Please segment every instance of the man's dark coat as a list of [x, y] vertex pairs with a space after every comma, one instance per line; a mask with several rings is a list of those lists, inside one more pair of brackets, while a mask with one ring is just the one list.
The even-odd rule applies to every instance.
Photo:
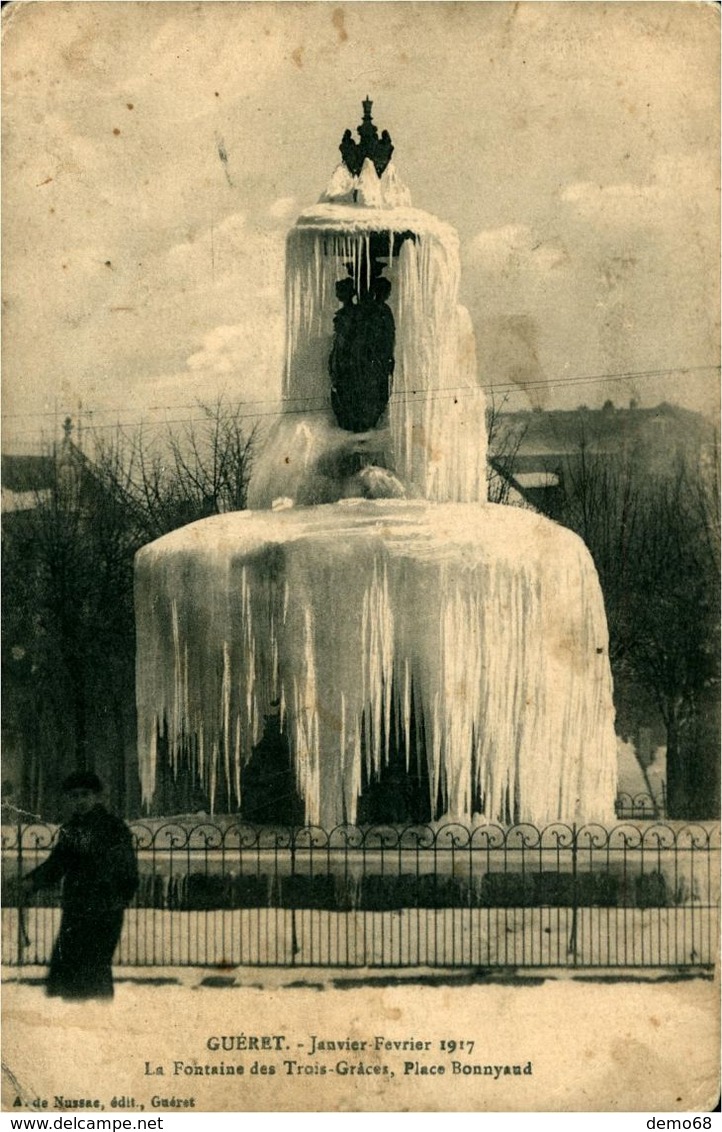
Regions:
[[136, 858], [130, 832], [122, 821], [97, 804], [89, 813], [75, 816], [61, 828], [57, 842], [48, 859], [29, 875], [35, 890], [63, 881], [61, 926], [51, 957], [47, 987], [48, 994], [71, 998], [110, 997], [113, 993], [111, 961], [120, 936], [125, 908], [134, 895], [138, 882]]

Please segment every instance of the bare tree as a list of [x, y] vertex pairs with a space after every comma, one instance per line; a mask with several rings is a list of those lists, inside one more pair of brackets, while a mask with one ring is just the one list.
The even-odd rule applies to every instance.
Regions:
[[604, 595], [610, 634], [610, 655], [618, 696], [641, 694], [655, 706], [665, 730], [667, 742], [667, 808], [669, 817], [690, 818], [715, 817], [719, 808], [716, 729], [719, 680], [719, 591], [720, 581], [718, 493], [714, 458], [706, 466], [688, 454], [677, 454], [664, 471], [653, 473], [635, 453], [593, 453], [582, 430], [577, 451], [565, 461], [562, 471], [565, 490], [561, 521], [582, 536], [594, 558]]
[[153, 449], [142, 432], [128, 439], [119, 432], [111, 441], [88, 437], [86, 443], [93, 446], [91, 458], [71, 441], [69, 427], [64, 443], [50, 454], [51, 484], [36, 494], [35, 505], [3, 524], [3, 658], [5, 677], [4, 728], [16, 735], [25, 769], [19, 792], [19, 806], [52, 816], [54, 790], [70, 768], [96, 769], [109, 783], [115, 806], [129, 813], [137, 800], [135, 737], [133, 566], [135, 553], [144, 544], [181, 525], [212, 514], [245, 506], [254, 436], [245, 432], [241, 409], [219, 404], [203, 410], [203, 420], [180, 433], [169, 432], [163, 445]]
[[151, 444], [143, 430], [129, 438], [119, 435], [112, 443], [100, 442], [96, 456], [96, 464], [109, 490], [123, 500], [133, 517], [142, 542], [146, 542], [188, 523], [211, 515], [245, 508], [255, 443], [255, 430], [246, 431], [241, 406], [231, 406], [220, 399], [213, 405], [201, 405], [202, 419], [200, 423], [191, 422], [180, 432], [170, 429], [160, 442]]
[[35, 505], [4, 524], [3, 563], [5, 586], [3, 594], [6, 718], [21, 736], [22, 753], [25, 761], [22, 804], [35, 810], [69, 769], [99, 769], [108, 746], [117, 752], [111, 773], [113, 794], [122, 802], [124, 794], [124, 753], [134, 726], [125, 709], [127, 695], [123, 690], [133, 670], [133, 638], [127, 622], [132, 616], [132, 561], [135, 548], [123, 507], [90, 476], [83, 453], [66, 443], [51, 462], [51, 484], [36, 496]]
[[717, 816], [719, 804], [716, 722], [719, 686], [719, 556], [717, 504], [705, 483], [701, 469], [679, 461], [669, 476], [659, 478], [649, 487], [644, 500], [644, 523], [640, 525], [636, 545], [637, 571], [633, 610], [634, 634], [630, 641], [629, 663], [638, 680], [646, 685], [654, 697], [667, 733], [667, 789], [669, 817], [700, 818]]
[[506, 394], [498, 404], [492, 390], [490, 402], [487, 408], [486, 418], [488, 461], [487, 466], [487, 478], [488, 500], [493, 503], [504, 504], [508, 503], [512, 489], [519, 451], [522, 445], [526, 431], [526, 426], [517, 422], [512, 422], [504, 410], [509, 397]]

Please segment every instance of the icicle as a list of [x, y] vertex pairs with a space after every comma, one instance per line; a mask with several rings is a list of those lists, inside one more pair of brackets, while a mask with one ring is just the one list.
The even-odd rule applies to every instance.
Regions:
[[363, 236], [364, 243], [366, 274], [366, 278], [365, 282], [366, 290], [370, 290], [371, 280], [371, 265], [370, 237], [368, 233]]
[[[166, 738], [174, 772], [183, 761], [196, 767], [213, 800], [220, 771], [240, 804], [244, 771], [273, 702], [277, 700], [308, 822], [354, 821], [364, 773], [383, 776], [393, 724], [404, 743], [407, 769], [425, 760], [432, 803], [461, 818], [480, 797], [486, 818], [503, 822], [509, 813], [528, 821], [603, 819], [612, 815], [616, 750], [604, 614], [595, 570], [582, 544], [562, 528], [523, 512], [486, 506], [485, 398], [477, 383], [474, 337], [468, 314], [460, 307], [458, 238], [447, 225], [408, 206], [392, 169], [380, 184], [374, 170], [365, 169], [369, 206], [326, 202], [302, 214], [287, 240], [285, 409], [255, 467], [248, 495], [252, 508], [269, 508], [278, 496], [303, 503], [303, 489], [327, 455], [347, 439], [332, 419], [328, 365], [336, 309], [335, 285], [349, 270], [359, 292], [371, 282], [371, 236], [386, 232], [397, 348], [387, 429], [379, 430], [384, 458], [417, 501], [382, 501], [219, 516], [176, 532], [141, 550], [136, 562], [138, 742], [144, 800], [152, 798], [157, 770], [157, 736]], [[340, 175], [333, 191], [348, 187]], [[405, 236], [395, 257], [396, 236]]]
[[[297, 424], [299, 412], [328, 413], [331, 407], [328, 365], [336, 309], [335, 283], [344, 276], [347, 262], [359, 294], [371, 284], [371, 233], [388, 233], [390, 269], [395, 276], [391, 299], [397, 325], [397, 350], [390, 411], [393, 462], [398, 476], [427, 498], [442, 501], [482, 501], [486, 493], [485, 400], [477, 381], [473, 336], [468, 316], [458, 305], [459, 268], [458, 241], [453, 231], [426, 214], [409, 209], [385, 210], [325, 205], [302, 215], [289, 237], [287, 248], [287, 349], [284, 396]], [[395, 234], [414, 230], [414, 239], [404, 239], [398, 258], [393, 256]], [[270, 506], [271, 499], [253, 497], [253, 506]], [[279, 482], [275, 496], [290, 495]]]
[[223, 666], [222, 689], [223, 718], [221, 738], [226, 789], [229, 797], [231, 789], [231, 704], [230, 683], [231, 679], [230, 660], [230, 652], [228, 642], [223, 641]]
[[235, 719], [233, 758], [234, 786], [234, 793], [236, 804], [240, 807], [242, 800], [241, 777], [241, 759], [242, 755], [241, 736], [241, 725], [240, 716]]
[[407, 773], [410, 769], [410, 756], [412, 747], [411, 734], [411, 683], [409, 658], [405, 656], [403, 669], [404, 673], [403, 696], [403, 733], [406, 752], [406, 767]]
[[[245, 512], [204, 521], [201, 541], [195, 525], [172, 534], [140, 552], [137, 569], [139, 742], [144, 798], [152, 796], [157, 764], [156, 736], [166, 718], [171, 759], [195, 759], [204, 784], [214, 792], [222, 757], [226, 776], [232, 734], [235, 798], [241, 797], [243, 772], [273, 698], [278, 697], [307, 820], [327, 825], [354, 819], [365, 756], [368, 775], [384, 775], [393, 712], [398, 715], [409, 767], [410, 751], [425, 760], [433, 806], [440, 792], [444, 809], [455, 816], [469, 815], [477, 796], [488, 819], [503, 821], [509, 811], [528, 821], [605, 819], [613, 813], [616, 748], [603, 608], [594, 567], [581, 541], [555, 524], [516, 509], [462, 504], [439, 507], [424, 502], [380, 501], [269, 514]], [[264, 548], [274, 553], [283, 545], [282, 568], [276, 563], [271, 581]], [[340, 579], [344, 587], [342, 619], [336, 599]]]

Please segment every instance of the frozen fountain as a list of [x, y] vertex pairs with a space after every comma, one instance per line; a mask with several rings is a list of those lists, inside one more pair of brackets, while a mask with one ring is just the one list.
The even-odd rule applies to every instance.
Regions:
[[423, 766], [432, 816], [499, 821], [609, 821], [614, 814], [616, 747], [604, 608], [596, 572], [586, 548], [573, 533], [531, 512], [486, 502], [485, 401], [477, 380], [474, 335], [467, 312], [458, 305], [459, 257], [455, 231], [413, 207], [395, 169], [389, 134], [378, 135], [367, 100], [357, 143], [347, 131], [341, 144], [342, 160], [320, 202], [300, 215], [287, 241], [287, 343], [282, 410], [255, 465], [247, 511], [216, 516], [187, 526], [143, 548], [136, 560], [137, 698], [143, 798], [152, 800], [161, 748], [174, 767], [193, 765], [212, 798], [220, 791], [242, 812], [244, 773], [268, 717], [278, 712], [307, 822], [328, 827], [355, 821], [363, 784], [383, 776], [391, 748], [411, 766]]

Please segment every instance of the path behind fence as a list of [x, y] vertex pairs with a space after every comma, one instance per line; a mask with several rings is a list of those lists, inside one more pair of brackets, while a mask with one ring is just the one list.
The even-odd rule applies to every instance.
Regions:
[[[719, 916], [719, 826], [703, 823], [622, 822], [609, 830], [599, 825], [499, 826], [341, 826], [335, 829], [256, 827], [230, 819], [200, 822], [133, 823], [141, 882], [136, 898], [127, 912], [115, 963], [127, 966], [195, 966], [462, 967], [707, 968], [716, 960]], [[9, 965], [47, 964], [61, 916], [59, 892], [38, 894], [26, 909], [17, 908], [15, 880], [46, 858], [57, 831], [48, 825], [20, 825], [3, 829], [3, 961]]]

